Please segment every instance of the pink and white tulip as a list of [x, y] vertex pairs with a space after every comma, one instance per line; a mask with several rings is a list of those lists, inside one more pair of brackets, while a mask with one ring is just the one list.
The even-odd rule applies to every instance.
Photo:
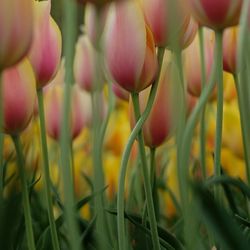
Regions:
[[191, 12], [192, 10], [193, 15], [200, 24], [216, 30], [221, 30], [227, 27], [233, 26], [238, 24], [242, 5], [242, 0], [189, 0], [190, 6]]
[[87, 35], [82, 35], [78, 40], [75, 51], [74, 70], [74, 74], [76, 83], [83, 89], [89, 92], [91, 92], [96, 88], [94, 88], [96, 72], [96, 63], [95, 65], [96, 57], [96, 53], [97, 53], [94, 48]]
[[126, 1], [122, 1], [111, 5], [107, 14], [107, 20], [104, 35], [104, 44], [107, 67], [114, 81], [129, 92], [139, 92], [149, 86], [153, 82], [157, 69], [157, 63], [154, 40], [151, 32], [145, 23], [142, 11], [137, 1], [130, 0]]
[[[170, 45], [170, 39], [176, 39], [182, 41], [182, 37], [186, 32], [187, 29], [190, 22], [190, 13], [184, 1], [180, 0], [175, 1], [175, 7], [173, 6], [173, 2], [169, 0], [142, 0], [142, 4], [146, 20], [154, 36], [155, 42], [157, 46], [161, 46], [165, 47]], [[171, 38], [171, 33], [176, 36]], [[180, 41], [180, 47], [182, 44]]]
[[25, 57], [29, 50], [32, 42], [33, 28], [33, 0], [1, 0], [0, 3], [0, 70], [3, 70], [4, 68], [12, 66], [17, 63]]
[[35, 102], [36, 93], [36, 89], [34, 73], [32, 68], [28, 60], [26, 58], [18, 64], [3, 71], [2, 81], [3, 93], [3, 98], [2, 96], [3, 104], [3, 115], [4, 113], [3, 122], [3, 131], [8, 134], [15, 135], [23, 131], [28, 125], [30, 121], [33, 114], [33, 110]]
[[[172, 110], [172, 102], [173, 98], [172, 96], [173, 92], [172, 91], [173, 89], [171, 83], [172, 80], [171, 75], [171, 65], [169, 64], [164, 66], [160, 77], [159, 84], [156, 95], [154, 103], [151, 111], [146, 121], [143, 126], [143, 134], [145, 143], [148, 147], [153, 148], [158, 147], [168, 139], [173, 131], [174, 122]], [[149, 87], [143, 91], [139, 94], [140, 108], [141, 113], [145, 110], [151, 87]], [[133, 128], [135, 124], [134, 112], [130, 101], [130, 121]]]
[[37, 88], [41, 88], [48, 84], [52, 80], [56, 73], [60, 62], [61, 57], [62, 43], [62, 39], [60, 30], [56, 23], [50, 15], [51, 5], [51, 0], [45, 1], [36, 1], [34, 4], [35, 21], [34, 30], [34, 36], [32, 46], [28, 56], [34, 69], [37, 83]]
[[228, 72], [233, 73], [233, 74], [236, 73], [237, 67], [236, 62], [237, 54], [238, 38], [239, 32], [239, 28], [237, 27], [231, 27], [233, 28], [228, 28], [224, 31], [223, 36], [223, 69]]

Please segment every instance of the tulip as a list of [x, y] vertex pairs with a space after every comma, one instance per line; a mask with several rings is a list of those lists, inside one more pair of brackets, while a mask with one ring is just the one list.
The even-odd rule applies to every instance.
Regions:
[[[46, 126], [47, 132], [49, 136], [59, 142], [62, 121], [63, 101], [63, 86], [57, 85], [52, 85], [47, 91], [45, 97], [45, 108]], [[70, 118], [71, 130], [71, 139], [74, 140], [80, 133], [85, 123], [83, 111], [83, 99], [82, 92], [76, 84], [72, 90], [71, 116]]]
[[242, 0], [219, 0], [221, 1], [215, 0], [189, 0], [190, 6], [191, 11], [193, 15], [200, 24], [211, 28], [215, 30], [221, 30], [227, 27], [233, 26], [239, 24], [239, 18], [242, 4]]
[[155, 45], [151, 31], [147, 27], [144, 20], [143, 14], [137, 2], [132, 0], [129, 0], [110, 5], [107, 15], [107, 20], [104, 35], [104, 43], [107, 67], [115, 82], [125, 89], [130, 92], [138, 92], [144, 89], [150, 85], [154, 79], [157, 69], [157, 60], [155, 50]]
[[[199, 39], [197, 35], [193, 43], [184, 51], [184, 55], [185, 59], [184, 68], [186, 76], [188, 92], [192, 95], [196, 97], [199, 97], [201, 93], [202, 89], [201, 65], [201, 64]], [[212, 37], [210, 31], [206, 30], [204, 37], [204, 41], [205, 60], [205, 64], [206, 82], [207, 82], [210, 76], [212, 67], [213, 59], [213, 54], [214, 42]]]
[[75, 80], [78, 85], [83, 89], [89, 92], [91, 92], [95, 89], [94, 87], [94, 83], [96, 72], [96, 66], [95, 62], [96, 52], [88, 37], [84, 35], [79, 38], [77, 43], [76, 46], [75, 54], [74, 69]]
[[50, 0], [46, 1], [36, 1], [34, 10], [35, 14], [34, 36], [32, 46], [28, 56], [34, 69], [37, 83], [37, 89], [42, 88], [52, 80], [56, 73], [60, 62], [62, 46], [62, 42], [61, 33], [58, 26], [50, 15], [51, 4]]
[[98, 10], [94, 4], [89, 3], [85, 6], [84, 25], [84, 32], [86, 33], [90, 40], [93, 45], [95, 45], [97, 42], [103, 31], [105, 22], [106, 21], [107, 7], [102, 8], [104, 9]]
[[112, 84], [112, 89], [116, 97], [117, 97], [125, 101], [129, 101], [129, 91], [128, 93], [125, 89], [121, 88], [118, 84]]
[[33, 28], [33, 16], [32, 12], [33, 4], [33, 0], [1, 0], [0, 3], [0, 70], [12, 66], [17, 63], [22, 59], [23, 59], [28, 52], [31, 45], [32, 40]]
[[23, 131], [28, 125], [32, 117], [36, 94], [34, 73], [30, 64], [26, 58], [18, 64], [3, 71], [3, 77], [2, 81], [3, 91], [3, 131], [8, 134], [12, 135], [16, 135]]
[[[171, 68], [171, 64], [166, 65], [164, 67], [161, 73], [159, 84], [153, 106], [149, 115], [143, 126], [143, 133], [145, 145], [151, 148], [155, 148], [159, 146], [167, 140], [170, 136], [173, 129], [172, 108], [171, 110], [172, 96], [171, 76], [170, 72]], [[150, 87], [140, 93], [139, 99], [140, 105], [140, 111], [142, 112], [145, 110], [150, 91]], [[135, 121], [134, 114], [132, 106], [130, 101], [130, 121], [133, 128]]]
[[[190, 22], [190, 14], [188, 8], [186, 8], [186, 4], [181, 0], [175, 1], [175, 5], [173, 7], [173, 2], [169, 0], [142, 0], [143, 8], [146, 20], [154, 36], [155, 41], [156, 45], [161, 47], [169, 46], [171, 41], [170, 35], [174, 33], [177, 37], [178, 40], [182, 40], [181, 36], [182, 37], [185, 33], [187, 29]], [[174, 32], [171, 32], [171, 28], [172, 28]], [[173, 27], [169, 26], [173, 24]], [[176, 38], [176, 37], [172, 37], [172, 38]]]
[[223, 34], [223, 66], [224, 70], [233, 74], [237, 73], [236, 72], [237, 67], [236, 62], [237, 49], [238, 33], [239, 28], [237, 27], [233, 27], [225, 30]]

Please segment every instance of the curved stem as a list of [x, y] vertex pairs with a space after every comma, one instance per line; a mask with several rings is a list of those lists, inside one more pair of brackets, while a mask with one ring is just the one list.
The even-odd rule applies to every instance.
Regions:
[[41, 88], [37, 90], [38, 103], [39, 109], [40, 129], [41, 142], [42, 146], [43, 163], [44, 177], [45, 191], [47, 203], [48, 214], [50, 227], [51, 229], [51, 235], [53, 247], [54, 250], [59, 250], [59, 244], [57, 232], [53, 213], [53, 205], [50, 187], [50, 175], [49, 166], [48, 151], [47, 144], [46, 131], [45, 124], [44, 107], [43, 96], [43, 92], [42, 88]]
[[35, 250], [34, 233], [33, 235], [32, 220], [30, 206], [28, 190], [26, 178], [25, 169], [25, 163], [19, 136], [17, 134], [16, 136], [12, 136], [12, 139], [14, 143], [17, 155], [18, 166], [19, 168], [19, 173], [21, 181], [22, 189], [22, 197], [24, 210], [25, 224], [26, 228], [26, 232], [28, 247], [29, 250]]
[[[221, 175], [221, 154], [222, 136], [223, 116], [223, 105], [224, 101], [223, 94], [223, 66], [222, 45], [222, 31], [216, 31], [216, 39], [218, 48], [218, 52], [217, 57], [218, 57], [217, 68], [217, 78], [216, 76], [217, 84], [217, 113], [216, 122], [215, 149], [214, 162], [215, 172], [214, 172], [217, 177]], [[215, 196], [219, 199], [219, 196], [220, 190], [218, 187], [216, 190]]]
[[68, 229], [69, 240], [70, 250], [80, 250], [80, 237], [75, 214], [76, 213], [74, 203], [74, 192], [71, 178], [68, 178], [71, 176], [70, 163], [70, 124], [69, 122], [70, 118], [71, 96], [71, 86], [74, 81], [73, 72], [73, 66], [75, 43], [77, 36], [77, 4], [73, 1], [63, 0], [63, 26], [64, 30], [63, 35], [64, 42], [65, 68], [65, 82], [63, 102], [63, 110], [62, 125], [60, 137], [61, 155], [61, 168], [62, 172], [63, 188], [65, 211], [65, 216]]
[[[200, 131], [200, 156], [201, 168], [203, 180], [207, 179], [206, 178], [206, 129], [205, 118], [206, 106], [205, 104], [201, 114]], [[198, 32], [199, 34], [200, 53], [201, 71], [201, 77], [202, 89], [204, 89], [206, 81], [206, 76], [205, 61], [204, 42], [204, 38], [203, 29], [204, 28], [200, 27]]]
[[158, 75], [155, 83], [152, 87], [150, 93], [147, 105], [140, 119], [139, 119], [131, 133], [122, 156], [120, 172], [119, 177], [118, 194], [117, 201], [117, 217], [118, 237], [119, 249], [122, 250], [126, 250], [125, 243], [125, 232], [124, 209], [124, 190], [127, 165], [132, 147], [133, 144], [137, 136], [149, 114], [151, 110], [154, 100], [160, 77], [160, 75], [165, 49], [163, 48], [159, 48], [158, 53], [158, 58], [159, 66]]
[[[142, 130], [140, 130], [138, 134], [138, 139], [139, 149], [142, 165], [142, 170], [144, 182], [145, 193], [147, 205], [147, 209], [149, 220], [150, 228], [151, 228], [153, 247], [154, 250], [160, 250], [160, 244], [158, 236], [157, 225], [153, 201], [152, 191], [149, 173], [148, 171], [148, 167], [146, 155]], [[137, 121], [140, 119], [141, 113], [140, 115], [139, 100], [139, 94], [137, 93], [132, 93], [132, 98], [134, 109], [135, 116]]]

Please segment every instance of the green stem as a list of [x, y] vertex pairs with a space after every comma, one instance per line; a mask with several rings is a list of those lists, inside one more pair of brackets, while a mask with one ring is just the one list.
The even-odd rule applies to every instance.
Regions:
[[[0, 130], [1, 128], [0, 135], [0, 169], [0, 202], [3, 197], [4, 185], [4, 178], [3, 157], [3, 150], [4, 138], [4, 134], [2, 133], [3, 115], [3, 103], [4, 102], [0, 101]], [[2, 94], [3, 90], [2, 77], [2, 72], [0, 68], [0, 100], [4, 100], [2, 98], [3, 92]]]
[[[202, 176], [203, 180], [207, 179], [206, 178], [206, 128], [205, 119], [206, 105], [205, 105], [202, 111], [201, 117], [200, 128], [200, 157]], [[202, 89], [204, 89], [206, 81], [206, 76], [205, 61], [204, 42], [204, 38], [203, 29], [204, 28], [200, 27], [198, 32], [199, 34], [200, 53], [201, 71], [201, 77]]]
[[54, 250], [58, 250], [60, 249], [56, 227], [53, 212], [53, 205], [51, 192], [50, 187], [50, 173], [49, 166], [48, 151], [47, 144], [46, 131], [45, 122], [44, 107], [43, 96], [43, 92], [42, 88], [41, 88], [37, 90], [38, 103], [39, 109], [40, 129], [41, 142], [42, 146], [43, 164], [44, 175], [45, 192], [47, 203], [48, 214], [50, 227], [51, 231], [51, 235], [53, 247]]
[[28, 247], [29, 250], [35, 250], [34, 233], [33, 235], [32, 220], [30, 206], [28, 189], [27, 184], [25, 170], [25, 163], [19, 136], [17, 134], [16, 136], [12, 136], [13, 141], [16, 149], [18, 165], [19, 169], [19, 173], [21, 181], [22, 189], [22, 197], [23, 201], [24, 213], [26, 229], [26, 235], [27, 239]]
[[137, 136], [148, 116], [151, 110], [155, 97], [160, 77], [160, 75], [165, 49], [163, 48], [159, 48], [158, 52], [158, 56], [159, 68], [157, 78], [151, 89], [147, 105], [144, 112], [139, 120], [136, 124], [132, 132], [131, 133], [122, 156], [120, 172], [119, 177], [118, 194], [117, 199], [117, 222], [118, 234], [119, 250], [126, 250], [125, 243], [125, 231], [124, 208], [124, 195], [125, 181], [127, 166], [129, 158], [130, 153], [134, 142]]
[[74, 155], [73, 142], [71, 139], [70, 146], [70, 150], [71, 166], [71, 170], [72, 172], [71, 171], [72, 179], [73, 191], [75, 194], [75, 168]]
[[64, 20], [63, 29], [63, 33], [65, 62], [65, 83], [63, 103], [63, 112], [61, 134], [60, 140], [61, 150], [62, 177], [63, 181], [63, 188], [65, 211], [65, 216], [68, 229], [69, 243], [71, 250], [80, 250], [80, 238], [79, 231], [76, 220], [76, 212], [74, 204], [74, 193], [72, 181], [71, 177], [70, 162], [70, 143], [71, 139], [70, 130], [70, 122], [71, 96], [71, 86], [74, 81], [73, 72], [73, 65], [75, 49], [75, 43], [77, 36], [77, 4], [73, 1], [63, 0], [63, 22]]
[[[143, 175], [145, 192], [147, 205], [147, 209], [149, 220], [150, 228], [151, 228], [153, 247], [154, 250], [160, 250], [160, 244], [158, 236], [157, 225], [155, 214], [151, 185], [150, 178], [148, 170], [148, 167], [146, 155], [144, 144], [143, 133], [141, 129], [138, 134], [138, 138], [139, 150], [141, 159], [142, 167], [142, 171]], [[140, 118], [141, 114], [140, 115], [139, 98], [139, 94], [137, 93], [132, 93], [132, 98], [135, 116], [137, 122]]]
[[221, 49], [220, 40], [216, 39], [216, 43], [214, 59], [214, 63], [212, 69], [211, 75], [208, 83], [204, 88], [196, 106], [194, 108], [187, 122], [187, 124], [183, 134], [182, 152], [181, 163], [182, 168], [181, 175], [181, 179], [180, 192], [182, 199], [186, 202], [184, 203], [188, 203], [188, 185], [189, 169], [189, 165], [188, 165], [191, 148], [192, 140], [193, 135], [195, 127], [199, 117], [200, 113], [204, 107], [214, 88], [216, 82], [218, 63], [219, 63], [218, 56], [221, 52], [222, 51], [218, 51]]
[[157, 222], [159, 219], [160, 214], [159, 207], [159, 199], [157, 190], [156, 175], [156, 166], [155, 162], [156, 148], [150, 148], [150, 175], [152, 191], [153, 196], [154, 206], [156, 218]]
[[[224, 101], [223, 94], [223, 65], [222, 44], [222, 38], [223, 32], [221, 31], [216, 31], [216, 39], [219, 53], [217, 55], [218, 59], [217, 70], [217, 75], [216, 79], [217, 83], [217, 110], [216, 125], [215, 146], [214, 164], [215, 172], [215, 176], [219, 177], [221, 174], [221, 156], [222, 136], [223, 116], [223, 105]], [[219, 199], [220, 188], [216, 188], [216, 191], [215, 196]]]
[[[242, 11], [240, 21], [239, 38], [238, 47], [237, 66], [237, 70], [239, 73], [239, 80], [240, 80], [238, 85], [240, 96], [238, 97], [240, 102], [242, 102], [242, 107], [244, 114], [245, 119], [247, 119], [248, 115], [246, 117], [246, 115], [250, 108], [249, 96], [248, 92], [249, 94], [248, 88], [249, 90], [248, 81], [248, 74], [247, 67], [248, 53], [245, 52], [248, 51], [249, 45], [248, 39], [249, 33], [248, 28], [248, 13], [250, 1], [249, 0], [245, 0], [242, 7]], [[250, 165], [248, 161], [248, 154], [244, 156], [246, 157], [246, 168], [248, 184], [250, 185]], [[250, 130], [248, 125], [246, 135], [250, 135]], [[249, 136], [245, 139], [248, 141], [250, 140]], [[248, 151], [247, 151], [249, 154], [249, 149]]]

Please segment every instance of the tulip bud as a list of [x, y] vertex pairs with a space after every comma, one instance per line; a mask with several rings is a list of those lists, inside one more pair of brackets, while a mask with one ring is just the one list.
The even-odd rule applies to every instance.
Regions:
[[103, 31], [106, 19], [107, 9], [107, 7], [102, 8], [104, 9], [98, 10], [97, 10], [96, 6], [90, 3], [89, 3], [85, 6], [84, 25], [83, 29], [85, 33], [86, 33], [90, 40], [93, 45], [95, 45], [97, 42]]
[[[200, 96], [202, 89], [201, 65], [200, 48], [199, 39], [197, 35], [193, 43], [184, 51], [184, 55], [185, 59], [184, 68], [186, 76], [188, 91], [191, 95], [198, 97]], [[204, 47], [205, 65], [206, 83], [210, 77], [212, 67], [213, 59], [214, 44], [214, 40], [211, 36], [211, 32], [207, 30], [204, 34]]]
[[[152, 31], [155, 41], [156, 45], [165, 47], [170, 45], [171, 39], [178, 39], [179, 41], [186, 40], [182, 38], [186, 31], [190, 22], [190, 15], [189, 10], [186, 6], [185, 2], [181, 0], [178, 0], [174, 2], [169, 0], [143, 0], [143, 8], [147, 23]], [[182, 46], [182, 42], [180, 42], [180, 46]]]
[[227, 27], [233, 26], [238, 24], [239, 22], [240, 13], [242, 4], [242, 0], [189, 0], [191, 10], [193, 15], [200, 24], [216, 30], [221, 30]]
[[50, 15], [51, 4], [51, 0], [46, 1], [36, 1], [34, 5], [35, 5], [35, 15], [34, 36], [32, 46], [30, 52], [28, 56], [34, 69], [37, 83], [37, 88], [42, 88], [52, 80], [56, 73], [60, 62], [62, 46], [62, 42], [61, 33], [58, 26]]
[[[62, 122], [63, 100], [63, 86], [55, 85], [50, 87], [47, 91], [45, 95], [45, 107], [46, 127], [48, 135], [52, 138], [58, 141], [60, 137], [61, 126]], [[72, 89], [71, 118], [70, 116], [71, 134], [71, 139], [74, 140], [80, 133], [85, 123], [82, 103], [83, 97], [81, 91], [76, 84]]]
[[[173, 124], [171, 104], [172, 104], [172, 95], [171, 76], [170, 72], [171, 68], [170, 64], [163, 68], [160, 79], [154, 103], [150, 113], [148, 117], [143, 126], [143, 132], [145, 143], [148, 147], [154, 148], [160, 146], [170, 135], [173, 129]], [[150, 87], [140, 93], [139, 99], [140, 105], [140, 111], [142, 112], [145, 110], [150, 91]], [[130, 121], [132, 126], [134, 126], [135, 122], [134, 114], [132, 106], [130, 101]]]
[[78, 39], [76, 46], [74, 68], [75, 81], [81, 88], [91, 93], [94, 89], [94, 84], [96, 69], [95, 58], [97, 53], [91, 43], [89, 39], [85, 34]]
[[0, 70], [13, 65], [17, 63], [27, 54], [32, 42], [33, 26], [33, 16], [32, 12], [33, 4], [33, 0], [22, 0], [24, 1], [16, 0], [1, 0], [0, 3]]
[[157, 69], [157, 62], [153, 37], [151, 31], [146, 27], [143, 15], [138, 3], [132, 0], [124, 1], [111, 5], [107, 14], [107, 20], [104, 34], [105, 38], [104, 44], [105, 46], [106, 59], [107, 67], [115, 82], [128, 91], [133, 92], [138, 92], [144, 89], [151, 84], [155, 76]]
[[238, 27], [232, 27], [234, 28], [229, 28], [224, 31], [223, 36], [223, 68], [224, 70], [233, 74], [236, 73], [237, 66], [236, 65], [237, 44], [238, 38]]
[[34, 73], [30, 64], [27, 59], [25, 59], [18, 64], [3, 71], [2, 81], [3, 93], [3, 111], [4, 115], [3, 122], [3, 131], [8, 134], [15, 135], [23, 131], [28, 125], [30, 121], [33, 114], [33, 109], [35, 101], [36, 94]]
[[117, 97], [125, 101], [129, 101], [129, 92], [128, 92], [124, 89], [119, 86], [119, 85], [114, 83], [113, 85], [112, 83], [112, 89], [116, 97]]

